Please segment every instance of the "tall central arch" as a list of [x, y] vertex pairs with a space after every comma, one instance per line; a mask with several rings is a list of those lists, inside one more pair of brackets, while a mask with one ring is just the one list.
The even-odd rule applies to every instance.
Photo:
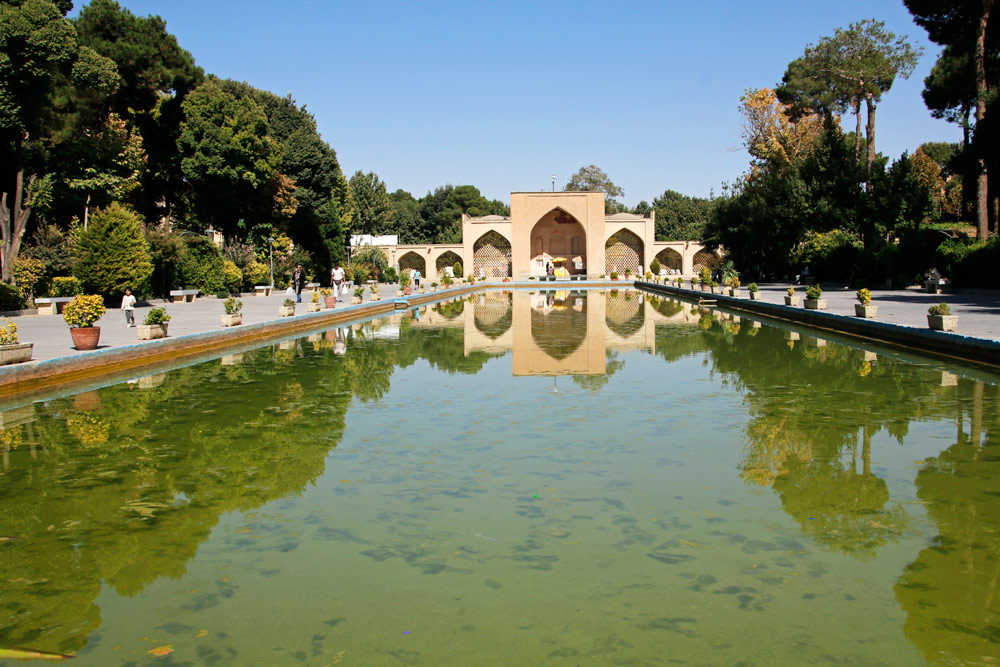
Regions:
[[498, 232], [491, 230], [477, 239], [474, 245], [474, 264], [473, 271], [476, 276], [483, 276], [487, 278], [501, 278], [508, 277], [510, 273], [512, 251], [510, 242]]
[[566, 260], [563, 264], [570, 274], [585, 273], [587, 260], [586, 249], [586, 230], [577, 218], [563, 209], [558, 207], [541, 217], [533, 227], [530, 234], [530, 275], [545, 275], [546, 266], [552, 259], [561, 257]]
[[613, 272], [622, 273], [627, 269], [634, 274], [638, 273], [639, 269], [642, 265], [644, 253], [644, 245], [642, 240], [632, 231], [625, 229], [621, 229], [606, 240], [605, 248], [605, 273], [609, 275]]

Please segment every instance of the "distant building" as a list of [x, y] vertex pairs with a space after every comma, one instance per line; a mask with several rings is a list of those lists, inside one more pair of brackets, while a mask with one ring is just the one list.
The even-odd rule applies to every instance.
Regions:
[[377, 245], [387, 252], [391, 264], [403, 271], [419, 270], [428, 282], [437, 281], [448, 267], [460, 262], [466, 275], [521, 279], [545, 274], [547, 265], [557, 261], [572, 274], [585, 274], [589, 279], [629, 270], [632, 274], [645, 272], [655, 257], [669, 274], [692, 276], [703, 266], [717, 266], [718, 256], [695, 241], [655, 241], [655, 212], [645, 216], [626, 213], [606, 215], [604, 192], [511, 192], [510, 216], [462, 217], [463, 241], [455, 244], [397, 244], [395, 236], [354, 236], [351, 245]]

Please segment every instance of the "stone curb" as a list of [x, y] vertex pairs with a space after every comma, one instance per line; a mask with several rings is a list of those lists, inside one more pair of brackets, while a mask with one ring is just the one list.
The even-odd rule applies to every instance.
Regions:
[[[1000, 366], [1000, 341], [901, 325], [766, 302], [714, 294], [707, 294], [719, 305], [729, 309], [764, 315], [772, 318], [795, 322], [864, 339], [931, 353], [974, 363]], [[635, 286], [645, 290], [690, 299], [700, 298], [706, 293], [638, 281]]]

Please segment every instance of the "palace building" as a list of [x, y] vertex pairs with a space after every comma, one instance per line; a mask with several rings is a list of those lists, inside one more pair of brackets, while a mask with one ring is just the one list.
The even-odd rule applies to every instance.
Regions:
[[655, 213], [645, 217], [627, 213], [606, 215], [604, 192], [513, 192], [510, 196], [510, 216], [462, 217], [463, 241], [455, 244], [380, 245], [389, 257], [390, 263], [401, 271], [419, 270], [428, 283], [439, 281], [449, 267], [460, 261], [464, 273], [493, 279], [508, 277], [518, 280], [545, 275], [547, 263], [556, 262], [572, 275], [595, 279], [616, 272], [645, 273], [655, 257], [668, 274], [692, 276], [703, 266], [717, 266], [718, 256], [695, 241], [655, 241]]

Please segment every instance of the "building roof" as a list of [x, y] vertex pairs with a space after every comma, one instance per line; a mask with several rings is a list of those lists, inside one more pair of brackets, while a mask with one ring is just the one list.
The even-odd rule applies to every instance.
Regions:
[[606, 221], [637, 221], [643, 220], [647, 219], [643, 216], [636, 214], [622, 212], [610, 216], [606, 216]]

